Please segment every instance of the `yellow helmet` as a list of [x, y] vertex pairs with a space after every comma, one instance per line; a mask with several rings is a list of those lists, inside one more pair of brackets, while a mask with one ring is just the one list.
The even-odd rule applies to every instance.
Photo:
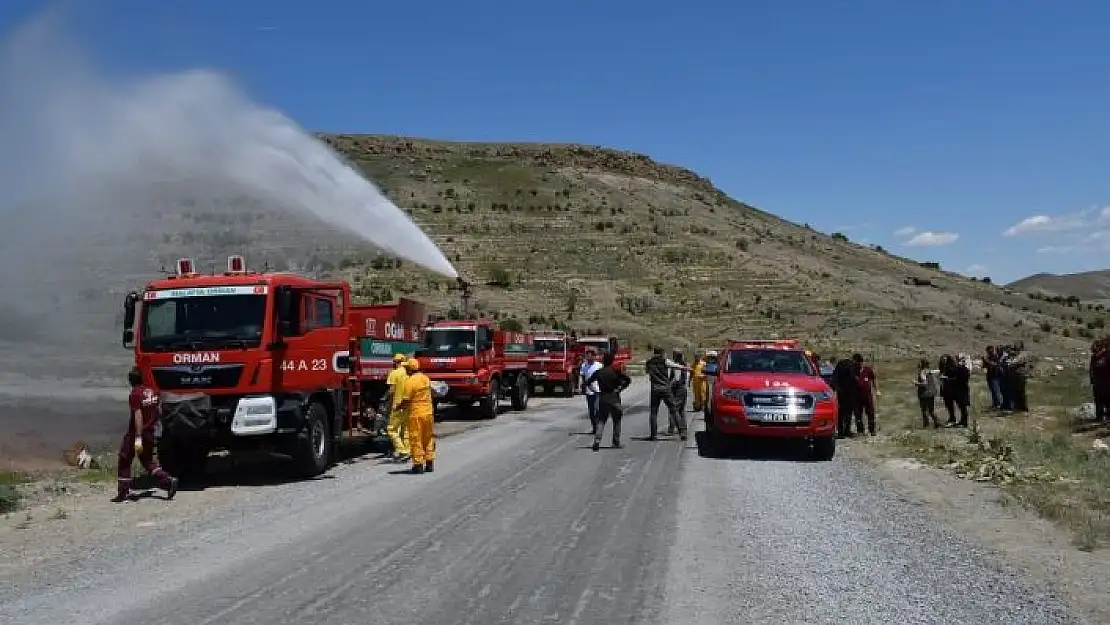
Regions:
[[401, 354], [402, 353], [398, 353], [394, 355], [393, 360], [394, 363], [399, 364], [404, 363], [406, 359], [405, 355]]
[[404, 367], [410, 371], [418, 371], [420, 367], [419, 363], [415, 358], [410, 358], [404, 362]]

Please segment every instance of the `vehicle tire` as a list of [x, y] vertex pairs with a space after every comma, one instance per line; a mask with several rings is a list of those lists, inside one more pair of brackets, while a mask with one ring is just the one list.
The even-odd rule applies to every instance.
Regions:
[[498, 379], [495, 378], [490, 381], [487, 395], [480, 401], [479, 410], [482, 417], [486, 419], [494, 419], [498, 416], [500, 395], [501, 390]]
[[723, 456], [727, 450], [727, 443], [722, 435], [707, 428], [702, 434], [704, 446], [703, 455], [709, 458], [719, 458]]
[[526, 374], [519, 374], [511, 399], [513, 410], [518, 411], [526, 410], [531, 393], [531, 386], [532, 382]]
[[317, 402], [311, 402], [305, 412], [305, 429], [298, 434], [293, 456], [296, 473], [300, 476], [306, 478], [316, 477], [326, 471], [330, 465], [332, 445], [330, 439], [330, 429], [328, 423], [328, 413], [325, 407]]
[[812, 459], [818, 461], [830, 461], [834, 458], [836, 449], [836, 436], [818, 437], [813, 440], [811, 454]]
[[206, 473], [209, 451], [207, 446], [202, 443], [195, 442], [191, 443], [170, 437], [164, 436], [157, 442], [157, 459], [160, 466], [173, 477], [178, 478], [181, 483], [195, 483], [203, 479]]

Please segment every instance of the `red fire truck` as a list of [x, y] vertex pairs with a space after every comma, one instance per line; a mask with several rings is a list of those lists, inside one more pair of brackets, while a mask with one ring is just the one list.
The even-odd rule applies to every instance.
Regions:
[[471, 320], [444, 320], [431, 323], [423, 327], [423, 344], [417, 354], [422, 369], [431, 380], [444, 382], [449, 386], [445, 400], [465, 409], [477, 403], [481, 415], [487, 418], [496, 418], [501, 399], [509, 399], [514, 410], [526, 410], [533, 384], [528, 367], [529, 356], [533, 348], [533, 337], [530, 333], [511, 332], [495, 329], [493, 320], [485, 319]]
[[150, 282], [141, 293], [129, 293], [124, 302], [123, 345], [134, 349], [136, 366], [142, 371], [144, 382], [160, 392], [163, 414], [157, 434], [159, 459], [171, 473], [185, 478], [202, 473], [210, 450], [266, 449], [291, 456], [300, 475], [313, 476], [324, 472], [334, 460], [339, 440], [354, 429], [354, 415], [360, 402], [360, 386], [351, 373], [352, 355], [360, 348], [350, 325], [352, 313], [349, 283], [321, 281], [289, 273], [259, 273], [247, 270], [242, 256], [231, 256], [223, 274], [203, 275], [197, 272], [191, 259], [179, 259], [175, 274]]
[[367, 428], [372, 432], [378, 432], [385, 424], [378, 416], [384, 415], [380, 403], [388, 390], [386, 380], [393, 366], [394, 354], [402, 354], [411, 358], [422, 345], [421, 329], [427, 317], [427, 308], [424, 303], [407, 298], [400, 298], [397, 303], [373, 305], [352, 305], [350, 315], [349, 324], [358, 344], [358, 355], [355, 375], [359, 382], [361, 400], [360, 415], [374, 414], [375, 420]]
[[537, 331], [534, 336], [532, 352], [528, 359], [528, 371], [536, 386], [546, 393], [551, 393], [553, 388], [560, 388], [563, 396], [569, 397], [574, 393], [573, 382], [574, 378], [575, 354], [568, 344], [569, 338], [566, 332], [558, 331]]
[[584, 353], [588, 348], [600, 354], [612, 353], [614, 357], [614, 367], [621, 371], [631, 359], [632, 355], [631, 347], [628, 341], [611, 335], [587, 335], [576, 338], [574, 347], [577, 353]]
[[813, 458], [821, 460], [832, 460], [836, 448], [837, 402], [835, 395], [823, 379], [812, 358], [796, 340], [733, 340], [719, 353], [719, 365], [707, 374], [711, 375], [710, 407], [705, 414], [706, 432], [710, 447], [719, 450], [735, 439], [782, 438], [802, 439], [810, 442]]

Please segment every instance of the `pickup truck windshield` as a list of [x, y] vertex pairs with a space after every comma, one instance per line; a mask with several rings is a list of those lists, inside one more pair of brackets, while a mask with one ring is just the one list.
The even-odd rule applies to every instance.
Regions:
[[539, 338], [534, 339], [533, 348], [533, 353], [538, 353], [561, 354], [566, 352], [566, 342], [560, 339], [550, 339]]
[[266, 295], [240, 295], [236, 294], [149, 300], [144, 302], [140, 333], [140, 346], [143, 351], [187, 350], [258, 347], [261, 343], [266, 309]]
[[803, 351], [772, 349], [744, 349], [729, 351], [725, 369], [726, 373], [746, 373], [750, 372], [815, 375], [812, 364]]
[[477, 330], [449, 329], [451, 330], [430, 328], [425, 330], [424, 337], [424, 351], [428, 357], [450, 357], [471, 356], [476, 354], [477, 346]]

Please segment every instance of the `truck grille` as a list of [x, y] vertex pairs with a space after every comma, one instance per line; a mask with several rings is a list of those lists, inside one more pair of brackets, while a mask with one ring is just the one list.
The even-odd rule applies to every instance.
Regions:
[[794, 408], [805, 411], [813, 410], [815, 401], [811, 394], [803, 393], [793, 395], [782, 392], [760, 392], [756, 393], [745, 393], [743, 400], [745, 408], [770, 409], [787, 409]]
[[245, 365], [241, 363], [233, 364], [181, 365], [158, 367], [152, 367], [152, 374], [157, 387], [163, 390], [178, 391], [223, 388], [234, 388], [239, 384]]

